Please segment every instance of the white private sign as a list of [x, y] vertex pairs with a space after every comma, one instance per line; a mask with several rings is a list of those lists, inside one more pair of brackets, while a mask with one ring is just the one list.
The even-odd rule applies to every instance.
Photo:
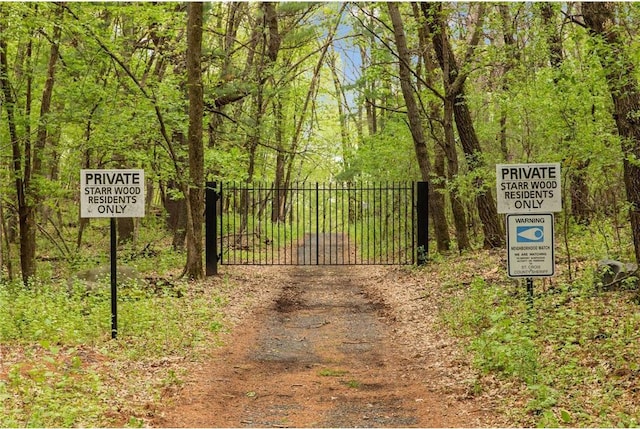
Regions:
[[497, 207], [499, 213], [539, 213], [558, 212], [562, 210], [561, 190], [560, 181], [561, 177], [560, 170], [560, 163], [550, 163], [548, 164], [496, 164], [496, 171]]
[[555, 271], [554, 246], [554, 218], [552, 213], [545, 214], [513, 214], [507, 215], [508, 276], [513, 277], [546, 277], [553, 276]]
[[130, 170], [126, 169], [108, 170], [90, 170], [82, 169], [81, 174], [80, 198], [82, 218], [144, 217], [145, 209], [144, 170]]

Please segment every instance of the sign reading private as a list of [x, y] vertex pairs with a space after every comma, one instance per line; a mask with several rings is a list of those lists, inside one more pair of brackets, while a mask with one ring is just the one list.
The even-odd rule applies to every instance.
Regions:
[[546, 277], [553, 276], [555, 271], [554, 246], [554, 218], [552, 213], [545, 214], [528, 214], [524, 215], [514, 214], [507, 215], [508, 276], [513, 277]]
[[81, 174], [80, 186], [81, 218], [118, 217], [145, 217], [144, 170], [128, 170], [124, 169], [112, 170], [90, 170], [82, 169]]
[[562, 210], [561, 189], [560, 182], [561, 178], [560, 169], [560, 163], [551, 163], [547, 164], [496, 164], [497, 205], [498, 213], [539, 213], [558, 212]]

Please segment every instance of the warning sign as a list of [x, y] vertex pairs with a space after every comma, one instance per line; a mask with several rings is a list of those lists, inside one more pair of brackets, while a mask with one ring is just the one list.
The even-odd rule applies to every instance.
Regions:
[[80, 186], [81, 218], [117, 217], [145, 217], [144, 170], [88, 170], [82, 169], [81, 174]]
[[560, 163], [551, 163], [549, 164], [496, 164], [497, 207], [499, 213], [529, 213], [558, 212], [562, 210], [560, 177]]
[[554, 246], [554, 222], [553, 213], [533, 214], [519, 215], [515, 214], [507, 215], [508, 276], [513, 277], [542, 277], [553, 276], [555, 271]]

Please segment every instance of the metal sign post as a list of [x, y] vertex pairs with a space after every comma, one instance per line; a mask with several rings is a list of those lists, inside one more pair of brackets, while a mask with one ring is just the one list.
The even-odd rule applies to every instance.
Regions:
[[116, 217], [144, 217], [145, 207], [144, 170], [93, 170], [83, 169], [80, 173], [80, 205], [82, 218], [110, 218], [110, 246], [111, 280], [110, 284], [111, 294], [111, 338], [116, 340], [118, 331], [117, 308], [117, 240]]
[[118, 330], [117, 311], [117, 239], [116, 218], [112, 217], [110, 220], [110, 244], [111, 282], [111, 338], [116, 339]]

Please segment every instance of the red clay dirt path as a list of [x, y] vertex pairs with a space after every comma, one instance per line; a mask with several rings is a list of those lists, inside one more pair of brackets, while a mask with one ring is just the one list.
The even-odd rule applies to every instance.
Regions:
[[434, 347], [436, 355], [426, 356], [406, 346], [415, 339], [406, 337], [403, 326], [406, 322], [393, 305], [385, 302], [371, 282], [375, 269], [364, 266], [266, 267], [264, 270], [279, 270], [277, 285], [262, 285], [273, 288], [273, 293], [253, 307], [227, 336], [225, 343], [190, 378], [170, 408], [158, 411], [152, 425], [166, 427], [468, 427], [495, 426], [500, 420], [482, 398], [463, 394], [446, 386], [455, 383], [438, 366], [456, 367], [445, 362], [428, 362], [429, 358], [448, 359]]

